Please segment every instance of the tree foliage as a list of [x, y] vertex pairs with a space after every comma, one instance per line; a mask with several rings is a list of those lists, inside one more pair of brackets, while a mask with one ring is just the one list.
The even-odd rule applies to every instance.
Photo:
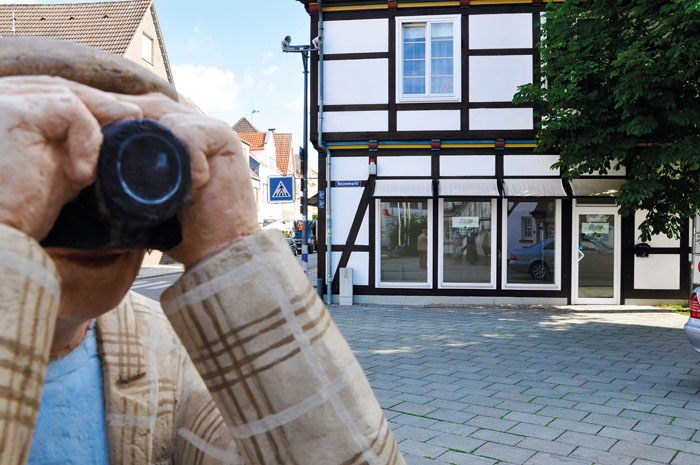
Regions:
[[520, 88], [513, 102], [532, 105], [543, 123], [538, 124], [537, 152], [561, 154], [558, 166], [567, 178], [598, 172], [603, 174], [623, 165], [630, 179], [622, 188], [617, 199], [622, 215], [627, 216], [638, 210], [647, 210], [648, 214], [641, 227], [643, 241], [658, 233], [678, 237], [687, 219], [700, 210], [700, 2], [693, 0], [567, 0], [563, 3], [549, 3], [545, 11], [540, 45], [542, 79]]

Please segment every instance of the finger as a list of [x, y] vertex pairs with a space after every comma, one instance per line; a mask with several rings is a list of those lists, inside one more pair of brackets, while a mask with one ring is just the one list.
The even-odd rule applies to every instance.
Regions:
[[207, 183], [210, 177], [209, 164], [207, 160], [205, 134], [196, 127], [190, 124], [191, 120], [191, 115], [187, 115], [177, 113], [167, 115], [160, 119], [159, 122], [170, 129], [187, 148], [190, 154], [190, 162], [192, 177], [192, 191], [196, 190]]
[[148, 93], [150, 94], [136, 95], [112, 94], [120, 101], [136, 105], [140, 108], [143, 113], [143, 117], [158, 120], [164, 116], [171, 113], [180, 113], [198, 115], [195, 111], [183, 105], [177, 103], [171, 99], [159, 93]]

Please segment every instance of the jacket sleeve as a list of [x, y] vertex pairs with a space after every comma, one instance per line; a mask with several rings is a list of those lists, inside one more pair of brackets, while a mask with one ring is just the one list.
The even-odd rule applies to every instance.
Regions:
[[401, 465], [405, 463], [398, 449], [386, 419], [359, 364], [278, 231], [260, 231], [236, 242], [226, 249], [204, 260], [186, 272], [161, 298], [163, 308], [182, 341], [232, 433], [238, 452], [243, 455], [246, 463], [258, 464], [339, 465], [344, 464]]
[[0, 337], [0, 465], [25, 464], [28, 457], [39, 407], [59, 303], [59, 284], [54, 264], [36, 241], [24, 234], [6, 225], [0, 225]]

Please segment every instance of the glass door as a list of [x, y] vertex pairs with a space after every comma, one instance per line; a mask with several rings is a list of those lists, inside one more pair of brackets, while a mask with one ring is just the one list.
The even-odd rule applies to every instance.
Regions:
[[577, 207], [574, 214], [573, 283], [573, 303], [582, 304], [620, 304], [620, 236], [619, 219], [616, 207]]

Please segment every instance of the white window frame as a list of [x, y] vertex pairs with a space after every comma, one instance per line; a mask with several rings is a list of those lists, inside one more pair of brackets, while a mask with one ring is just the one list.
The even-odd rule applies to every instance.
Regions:
[[[498, 224], [497, 203], [497, 199], [490, 199], [491, 203], [491, 277], [489, 283], [467, 283], [445, 282], [444, 279], [443, 269], [444, 255], [443, 251], [444, 245], [444, 199], [440, 197], [439, 201], [438, 222], [439, 220], [438, 240], [438, 287], [442, 289], [496, 289], [497, 263], [497, 238]], [[487, 198], [479, 199], [469, 198], [465, 198], [464, 201], [477, 201], [484, 202], [490, 200]], [[456, 197], [448, 197], [451, 199]]]
[[[432, 288], [432, 283], [433, 247], [433, 222], [432, 218], [433, 212], [433, 202], [431, 198], [406, 198], [405, 201], [427, 201], [427, 206], [428, 242], [426, 272], [427, 278], [427, 282], [383, 282], [381, 279], [381, 201], [384, 199], [378, 198], [375, 201], [375, 264], [376, 288], [395, 288], [428, 289]], [[383, 200], [391, 201], [397, 199], [387, 198]]]
[[[561, 199], [551, 198], [545, 200], [555, 200], [555, 263], [554, 284], [538, 284], [508, 283], [507, 278], [507, 269], [509, 253], [508, 250], [508, 205], [509, 197], [502, 199], [502, 237], [502, 289], [531, 289], [554, 290], [561, 290], [561, 276], [562, 238], [561, 203]], [[531, 202], [539, 199], [535, 197], [524, 199]]]
[[[144, 32], [142, 35], [142, 59], [148, 63], [153, 65], [154, 58], [153, 60], [154, 54], [154, 46], [155, 42], [154, 39]], [[150, 43], [150, 57], [148, 58], [146, 57], [144, 52], [146, 51], [145, 48], [146, 40], [147, 38]]]
[[[396, 17], [396, 103], [443, 102], [461, 102], [461, 81], [462, 77], [461, 60], [461, 15], [433, 15], [425, 16]], [[403, 95], [403, 25], [410, 23], [425, 23], [429, 25], [435, 23], [453, 23], [453, 56], [454, 92], [450, 94], [440, 94], [430, 95], [430, 67], [431, 63], [430, 46], [430, 28], [426, 27], [426, 95]]]

